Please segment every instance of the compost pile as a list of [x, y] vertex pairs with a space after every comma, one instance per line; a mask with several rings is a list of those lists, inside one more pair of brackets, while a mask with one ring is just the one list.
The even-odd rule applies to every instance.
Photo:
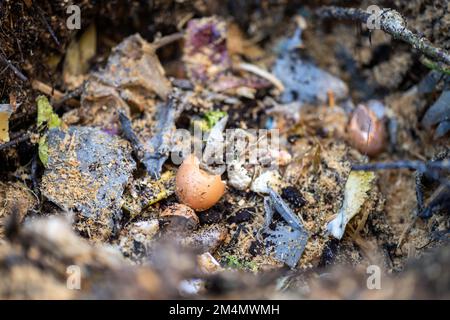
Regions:
[[[23, 1], [0, 1], [0, 298], [96, 299], [101, 298], [295, 298], [450, 298], [449, 250], [450, 172], [450, 7], [446, 1], [394, 1], [387, 10], [383, 1], [216, 1], [112, 1], [102, 4], [92, 1]], [[80, 9], [80, 28], [72, 30], [67, 25], [70, 4]], [[375, 4], [382, 11], [373, 25], [365, 8]]]

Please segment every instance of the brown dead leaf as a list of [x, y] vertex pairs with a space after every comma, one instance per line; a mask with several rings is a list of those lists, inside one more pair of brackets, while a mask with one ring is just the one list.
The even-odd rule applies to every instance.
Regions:
[[129, 116], [131, 110], [137, 110], [141, 112], [145, 110], [149, 111], [155, 105], [155, 93], [160, 99], [165, 99], [171, 91], [171, 84], [165, 75], [164, 70], [155, 52], [155, 46], [145, 41], [140, 35], [136, 34], [125, 39], [113, 49], [106, 66], [103, 70], [91, 74], [81, 98], [81, 108], [75, 111], [76, 115], [70, 113], [66, 116], [79, 123], [97, 126], [115, 131], [119, 127], [118, 116], [119, 109]]

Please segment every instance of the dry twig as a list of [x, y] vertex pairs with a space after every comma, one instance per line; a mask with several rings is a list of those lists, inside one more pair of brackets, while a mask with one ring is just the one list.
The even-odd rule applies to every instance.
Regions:
[[7, 59], [3, 51], [0, 46], [0, 61], [2, 61], [8, 68], [12, 70], [15, 75], [21, 80], [24, 81], [28, 81], [28, 78], [16, 67], [12, 64], [10, 60]]
[[[448, 65], [450, 65], [450, 53], [443, 49], [432, 45], [429, 40], [414, 33], [406, 27], [406, 23], [401, 14], [394, 10], [387, 8], [383, 8], [379, 14], [380, 29], [396, 38], [410, 44], [414, 48], [421, 52], [428, 57], [434, 60], [443, 62]], [[327, 6], [319, 9], [317, 13], [322, 18], [334, 18], [342, 20], [352, 20], [361, 22], [366, 24], [372, 14], [363, 10], [355, 8], [347, 8], [332, 6]]]

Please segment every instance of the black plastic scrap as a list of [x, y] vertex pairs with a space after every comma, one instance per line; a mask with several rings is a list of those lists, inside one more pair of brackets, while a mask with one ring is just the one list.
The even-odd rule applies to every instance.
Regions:
[[130, 142], [137, 158], [145, 167], [149, 175], [154, 179], [159, 179], [161, 176], [162, 167], [169, 155], [171, 147], [171, 142], [172, 132], [175, 126], [176, 115], [176, 111], [174, 107], [173, 100], [169, 99], [167, 104], [158, 108], [156, 130], [154, 135], [148, 142], [148, 147], [144, 146], [144, 145], [133, 131], [130, 119], [122, 112], [119, 113], [119, 119], [121, 124], [124, 137]]
[[281, 98], [283, 103], [288, 103], [296, 101], [311, 103], [326, 103], [328, 99], [328, 91], [333, 92], [334, 96], [338, 101], [348, 97], [349, 90], [347, 85], [340, 79], [321, 69], [313, 63], [302, 58], [298, 53], [298, 49], [301, 45], [301, 32], [297, 31], [292, 38], [286, 40], [286, 44], [282, 50], [273, 67], [272, 73], [282, 82], [285, 88]]
[[174, 105], [173, 99], [169, 99], [167, 104], [158, 108], [156, 131], [148, 143], [149, 147], [152, 151], [146, 160], [148, 164], [146, 167], [149, 174], [155, 179], [160, 179], [162, 167], [169, 156], [170, 150], [171, 148], [172, 134], [175, 128], [175, 123], [177, 115], [176, 109]]
[[435, 125], [437, 125], [435, 132], [435, 139], [443, 137], [446, 133], [450, 131], [450, 90], [444, 90], [435, 103], [428, 109], [423, 118], [422, 123], [426, 128], [430, 128]]
[[281, 197], [281, 196], [276, 193], [272, 188], [269, 188], [269, 192], [270, 200], [273, 206], [278, 213], [284, 218], [286, 222], [294, 228], [299, 229], [303, 229], [303, 226], [297, 215], [295, 215], [289, 207]]
[[84, 223], [84, 219], [101, 224], [109, 231], [114, 231], [122, 216], [121, 203], [123, 191], [135, 168], [135, 163], [131, 156], [131, 149], [117, 137], [108, 134], [97, 128], [81, 127], [69, 127], [66, 132], [56, 128], [49, 130], [47, 138], [48, 148], [48, 163], [42, 179], [42, 192], [44, 196], [65, 210], [74, 210], [80, 213], [80, 223]]
[[[309, 235], [305, 229], [300, 219], [296, 216], [285, 202], [273, 189], [269, 188], [269, 196], [264, 198], [265, 218], [264, 234], [266, 242], [266, 250], [268, 254], [273, 253], [276, 259], [283, 262], [291, 268], [295, 268], [305, 248]], [[286, 222], [278, 222], [274, 229], [269, 228], [273, 218], [273, 208], [277, 211]]]

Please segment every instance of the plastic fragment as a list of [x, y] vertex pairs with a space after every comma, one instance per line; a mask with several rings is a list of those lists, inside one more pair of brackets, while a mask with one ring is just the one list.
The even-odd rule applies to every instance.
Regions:
[[[296, 229], [284, 224], [276, 224], [275, 230], [271, 230], [267, 231], [266, 244], [268, 248], [274, 247], [274, 257], [278, 260], [283, 262], [291, 268], [295, 268], [305, 248], [309, 235], [301, 230]], [[268, 250], [270, 253], [270, 249]]]
[[328, 231], [334, 238], [340, 239], [343, 237], [347, 223], [357, 214], [360, 212], [361, 208], [368, 197], [368, 193], [372, 188], [376, 176], [374, 172], [368, 171], [351, 171], [345, 186], [344, 199], [342, 206], [336, 218], [329, 222], [327, 226]]
[[435, 133], [435, 137], [438, 138], [443, 136], [450, 130], [450, 126], [446, 122], [450, 121], [450, 89], [442, 92], [440, 96], [435, 102], [427, 111], [424, 116], [422, 120], [422, 125], [426, 128], [430, 128], [435, 125], [439, 125]]
[[100, 234], [90, 234], [101, 239], [107, 238], [117, 229], [117, 225], [122, 215], [122, 193], [136, 166], [131, 156], [131, 150], [126, 142], [115, 136], [109, 135], [98, 128], [78, 127], [69, 127], [66, 133], [56, 128], [49, 130], [47, 135], [48, 153], [48, 163], [42, 179], [41, 191], [44, 196], [65, 210], [74, 210], [79, 213], [77, 228], [89, 233], [90, 226], [95, 223], [104, 225]]
[[[264, 198], [264, 206], [266, 213], [264, 226], [266, 227], [264, 231], [266, 242], [266, 251], [270, 254], [273, 250], [274, 257], [278, 260], [283, 262], [291, 268], [295, 268], [304, 250], [309, 237], [308, 233], [304, 227], [301, 221], [292, 211], [284, 201], [273, 189], [269, 188], [269, 196]], [[272, 221], [273, 215], [273, 208], [277, 211], [286, 222], [278, 222], [273, 230], [269, 227]]]
[[283, 84], [285, 88], [281, 98], [282, 103], [289, 103], [295, 101], [314, 103], [327, 103], [328, 99], [328, 93], [331, 92], [336, 100], [340, 100], [348, 96], [349, 88], [343, 81], [318, 67], [312, 62], [302, 59], [297, 52], [298, 47], [302, 45], [301, 34], [301, 28], [298, 28], [296, 32], [291, 38], [286, 40], [284, 45], [281, 48], [281, 52], [274, 65], [272, 72]]
[[294, 228], [297, 229], [301, 230], [303, 229], [303, 225], [301, 221], [292, 211], [282, 198], [271, 188], [269, 188], [269, 194], [271, 201], [272, 204], [275, 209], [283, 218], [286, 222]]

